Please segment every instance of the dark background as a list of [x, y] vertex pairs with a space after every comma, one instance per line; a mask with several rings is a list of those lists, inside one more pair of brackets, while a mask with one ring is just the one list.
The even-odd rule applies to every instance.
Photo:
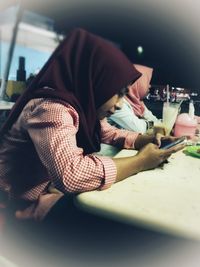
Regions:
[[[71, 28], [77, 27], [81, 27], [117, 43], [124, 52], [130, 59], [134, 63], [144, 64], [154, 68], [154, 74], [152, 79], [152, 83], [157, 84], [169, 84], [174, 86], [190, 88], [199, 90], [200, 80], [199, 72], [200, 66], [200, 32], [199, 25], [200, 3], [195, 0], [186, 1], [139, 0], [125, 1], [113, 0], [102, 1], [88, 0], [24, 0], [22, 3], [23, 7], [30, 10], [49, 17], [54, 20], [54, 28], [57, 32], [67, 34]], [[16, 1], [1, 1], [1, 10]], [[137, 48], [140, 44], [143, 48], [145, 52], [141, 55], [137, 53]]]

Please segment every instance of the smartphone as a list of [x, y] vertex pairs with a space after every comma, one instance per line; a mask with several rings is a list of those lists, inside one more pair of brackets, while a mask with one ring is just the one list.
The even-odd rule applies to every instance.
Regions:
[[161, 145], [160, 148], [163, 149], [168, 149], [178, 144], [184, 143], [184, 142], [186, 139], [186, 137], [182, 137], [178, 139], [173, 142], [170, 142], [165, 140], [161, 141]]

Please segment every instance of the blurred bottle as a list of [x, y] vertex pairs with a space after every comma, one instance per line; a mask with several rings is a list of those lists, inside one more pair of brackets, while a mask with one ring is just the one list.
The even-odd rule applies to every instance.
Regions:
[[193, 100], [190, 100], [189, 105], [189, 116], [192, 118], [190, 119], [194, 119], [195, 111]]
[[25, 62], [25, 58], [21, 56], [19, 58], [19, 63], [17, 73], [17, 81], [26, 81], [26, 77]]

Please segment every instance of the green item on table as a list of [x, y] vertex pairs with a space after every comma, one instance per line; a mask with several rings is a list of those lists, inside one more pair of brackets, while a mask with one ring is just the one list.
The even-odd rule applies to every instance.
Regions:
[[[186, 150], [189, 154], [193, 156], [198, 157], [200, 158], [200, 150], [200, 146], [188, 146], [186, 149]], [[198, 151], [199, 149], [199, 152], [196, 151]]]

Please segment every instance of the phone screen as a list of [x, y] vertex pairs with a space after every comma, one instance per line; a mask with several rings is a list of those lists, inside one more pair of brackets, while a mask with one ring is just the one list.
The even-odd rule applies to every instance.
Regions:
[[161, 141], [161, 145], [160, 148], [163, 149], [167, 149], [172, 147], [178, 144], [182, 143], [187, 139], [184, 137], [182, 137], [173, 142], [169, 143], [170, 142], [165, 140]]

